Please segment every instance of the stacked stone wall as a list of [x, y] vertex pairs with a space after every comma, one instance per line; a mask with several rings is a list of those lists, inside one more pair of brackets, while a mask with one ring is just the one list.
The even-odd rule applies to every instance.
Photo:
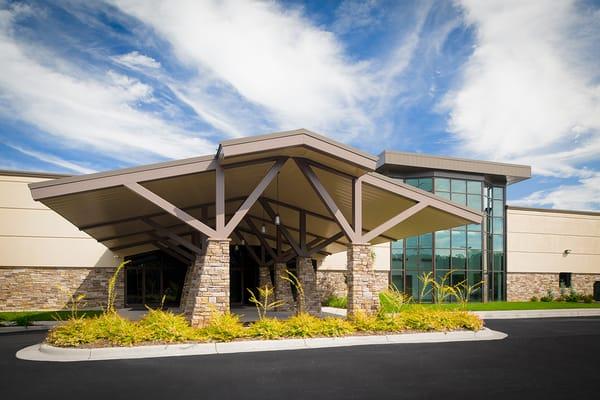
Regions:
[[274, 281], [275, 299], [280, 300], [285, 303], [277, 308], [278, 311], [290, 311], [294, 309], [294, 304], [295, 304], [293, 296], [290, 282], [282, 278], [288, 276], [287, 271], [287, 265], [284, 263], [275, 263], [274, 268]]
[[[80, 308], [92, 308], [105, 307], [108, 295], [108, 283], [116, 268], [80, 268], [68, 267], [64, 268], [50, 267], [0, 267], [0, 311], [60, 310], [70, 308], [71, 298], [84, 294], [84, 298], [80, 303]], [[124, 307], [124, 269], [119, 274], [115, 288], [116, 298], [114, 307]]]
[[321, 311], [321, 303], [317, 288], [317, 282], [316, 273], [312, 263], [312, 259], [303, 257], [297, 257], [297, 269], [298, 279], [302, 286], [304, 293], [304, 311], [312, 315], [319, 315]]
[[359, 311], [361, 312], [372, 313], [377, 311], [379, 303], [375, 273], [373, 269], [373, 259], [369, 244], [352, 244], [348, 246], [347, 260], [348, 288], [348, 314], [351, 315]]
[[[534, 296], [539, 298], [545, 296], [551, 291], [553, 296], [557, 297], [561, 294], [561, 290], [559, 280], [559, 273], [507, 273], [507, 301], [528, 301]], [[593, 294], [593, 286], [595, 281], [600, 281], [600, 274], [584, 274], [572, 273], [571, 278], [571, 285], [576, 292], [580, 294], [589, 295]]]

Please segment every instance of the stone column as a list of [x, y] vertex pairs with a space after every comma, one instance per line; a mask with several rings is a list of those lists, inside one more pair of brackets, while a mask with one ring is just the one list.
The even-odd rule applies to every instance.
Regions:
[[312, 315], [320, 315], [321, 311], [321, 306], [320, 297], [317, 290], [316, 273], [311, 258], [303, 257], [297, 257], [297, 269], [298, 279], [304, 290], [304, 311]]
[[375, 288], [375, 275], [373, 267], [373, 261], [370, 253], [371, 249], [369, 243], [365, 244], [349, 244], [347, 252], [347, 269], [348, 291], [348, 315], [351, 315], [358, 311], [369, 313], [373, 313], [377, 311], [379, 304], [378, 294]]
[[285, 263], [275, 263], [274, 268], [275, 275], [274, 279], [275, 287], [275, 300], [282, 300], [286, 303], [276, 309], [279, 311], [289, 311], [293, 310], [294, 306], [294, 302], [290, 283], [281, 277], [287, 277], [287, 267]]
[[230, 276], [229, 239], [207, 239], [206, 248], [203, 255], [197, 256], [195, 263], [191, 266], [187, 296], [184, 307], [184, 314], [192, 326], [199, 327], [206, 325], [210, 320], [213, 312], [225, 313], [230, 311]]
[[273, 285], [272, 281], [269, 267], [266, 265], [259, 265], [259, 285], [262, 289], [266, 286], [273, 287]]

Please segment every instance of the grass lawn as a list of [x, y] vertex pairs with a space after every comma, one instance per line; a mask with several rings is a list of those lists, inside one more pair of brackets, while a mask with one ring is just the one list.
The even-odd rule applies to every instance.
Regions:
[[[59, 319], [68, 319], [71, 315], [71, 311], [67, 310], [62, 310], [60, 311], [38, 311], [16, 312], [0, 312], [0, 321], [13, 321], [20, 325], [25, 323], [27, 321], [53, 321]], [[98, 315], [103, 312], [100, 310], [89, 310], [85, 311], [80, 311], [76, 314], [81, 317], [90, 317]]]
[[[508, 310], [534, 310], [557, 309], [591, 308], [600, 308], [600, 302], [586, 303], [564, 302], [491, 302], [487, 303], [469, 303], [466, 308], [471, 311], [485, 311]], [[439, 305], [425, 304], [419, 304], [419, 305], [428, 307], [453, 308], [459, 308], [458, 304], [443, 304]]]

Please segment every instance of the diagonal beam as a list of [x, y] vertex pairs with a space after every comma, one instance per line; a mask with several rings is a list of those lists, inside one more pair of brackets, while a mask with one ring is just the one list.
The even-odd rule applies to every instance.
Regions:
[[[297, 254], [297, 255], [302, 256], [304, 255], [304, 251], [290, 233], [288, 229], [281, 223], [280, 223], [278, 227], [281, 232]], [[261, 199], [260, 202], [263, 207], [271, 219], [271, 221], [275, 219], [276, 214], [270, 205], [267, 201]]]
[[186, 248], [199, 255], [203, 255], [203, 250], [189, 241], [184, 239], [183, 238], [164, 227], [149, 219], [142, 219], [143, 222], [150, 226], [161, 236], [165, 236], [180, 245]]
[[170, 248], [166, 246], [159, 242], [157, 242], [153, 244], [156, 246], [161, 250], [168, 254], [172, 257], [177, 259], [181, 262], [185, 264], [190, 265], [192, 262], [192, 260], [188, 259], [185, 257], [177, 253]]
[[276, 254], [266, 240], [264, 236], [259, 230], [254, 223], [250, 218], [247, 217], [244, 219], [250, 228], [253, 233], [259, 240], [261, 244], [269, 254], [273, 260], [277, 258]]
[[323, 249], [330, 244], [334, 242], [343, 236], [344, 236], [344, 232], [340, 232], [335, 235], [319, 243], [314, 247], [309, 247], [307, 254], [310, 255], [319, 252]]
[[[262, 263], [261, 261], [254, 251], [254, 249], [246, 243], [244, 245], [248, 253], [251, 257], [257, 264], [257, 265], [261, 265]], [[236, 238], [237, 237], [240, 242], [244, 241], [245, 243], [245, 240], [240, 232], [234, 230], [233, 234]]]
[[224, 229], [224, 236], [227, 237], [232, 233], [235, 228], [241, 221], [250, 209], [279, 172], [287, 160], [285, 159], [281, 159], [276, 161], [252, 192], [246, 199], [228, 222]]
[[308, 165], [302, 160], [294, 158], [294, 160], [303, 174], [327, 208], [330, 213], [335, 219], [342, 229], [350, 241], [354, 243], [357, 242], [357, 236], [354, 231], [333, 199], [321, 182], [310, 166]]
[[191, 262], [195, 259], [195, 256], [191, 253], [182, 249], [175, 245], [173, 245], [167, 240], [154, 233], [149, 234], [155, 241], [155, 243], [160, 244], [167, 248], [171, 251], [174, 252], [187, 259]]
[[126, 183], [124, 186], [135, 193], [151, 202], [165, 211], [209, 237], [217, 237], [217, 232], [208, 226], [174, 205], [141, 185], [137, 183]]
[[390, 229], [419, 212], [428, 206], [428, 204], [424, 202], [420, 202], [416, 204], [398, 214], [367, 233], [362, 235], [362, 242], [367, 243], [386, 231]]

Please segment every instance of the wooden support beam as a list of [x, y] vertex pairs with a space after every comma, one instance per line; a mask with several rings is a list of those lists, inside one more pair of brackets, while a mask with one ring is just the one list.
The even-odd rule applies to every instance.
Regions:
[[210, 237], [217, 237], [217, 232], [208, 226], [191, 216], [191, 215], [180, 209], [166, 200], [152, 192], [138, 183], [126, 183], [125, 187], [154, 204], [185, 223]]
[[277, 175], [287, 160], [288, 159], [281, 159], [276, 161], [252, 192], [246, 199], [228, 222], [224, 229], [224, 234], [227, 238], [232, 233], [235, 228], [241, 221], [268, 186]]
[[394, 227], [403, 221], [409, 218], [420, 211], [427, 207], [429, 205], [423, 202], [422, 203], [418, 203], [405, 210], [373, 229], [367, 233], [362, 235], [362, 242], [367, 243], [372, 240], [378, 236], [382, 233]]
[[357, 236], [362, 234], [363, 230], [362, 221], [363, 217], [362, 212], [362, 178], [357, 178], [353, 180], [352, 185], [353, 198], [352, 203], [353, 225], [354, 230]]
[[157, 241], [155, 245], [161, 250], [168, 254], [172, 257], [187, 265], [190, 265], [193, 261], [186, 258], [173, 251], [173, 250]]
[[167, 237], [178, 244], [187, 248], [193, 252], [199, 255], [203, 254], [203, 250], [189, 241], [184, 239], [178, 235], [149, 219], [142, 219], [143, 222], [155, 229], [158, 235]]
[[307, 251], [306, 238], [306, 213], [303, 209], [299, 214], [299, 245], [302, 251], [305, 252]]
[[191, 262], [195, 259], [195, 255], [178, 247], [176, 244], [174, 245], [164, 238], [161, 237], [156, 234], [152, 233], [151, 235], [156, 242], [157, 243], [161, 244], [169, 249], [174, 252], [187, 259]]
[[325, 240], [321, 241], [314, 247], [310, 247], [307, 251], [307, 255], [309, 256], [318, 252], [319, 252], [327, 246], [343, 236], [344, 236], [344, 232], [340, 232], [335, 235]]
[[275, 253], [271, 247], [267, 242], [264, 236], [259, 230], [254, 223], [250, 218], [247, 217], [244, 219], [250, 228], [252, 232], [259, 240], [261, 244], [269, 254], [271, 258], [275, 259], [277, 258], [277, 254]]
[[299, 168], [322, 201], [330, 213], [335, 219], [350, 241], [354, 243], [357, 242], [356, 234], [331, 196], [321, 182], [310, 166], [306, 164], [303, 160], [298, 159], [294, 159]]
[[225, 234], [225, 182], [224, 171], [222, 167], [217, 164], [215, 170], [216, 183], [215, 200], [216, 225], [215, 228], [217, 237], [225, 239], [229, 236]]
[[261, 265], [261, 261], [256, 254], [251, 246], [248, 245], [243, 236], [240, 232], [236, 231], [235, 230], [232, 234], [240, 240], [240, 242], [244, 242], [242, 245], [247, 249], [248, 253], [258, 265]]

